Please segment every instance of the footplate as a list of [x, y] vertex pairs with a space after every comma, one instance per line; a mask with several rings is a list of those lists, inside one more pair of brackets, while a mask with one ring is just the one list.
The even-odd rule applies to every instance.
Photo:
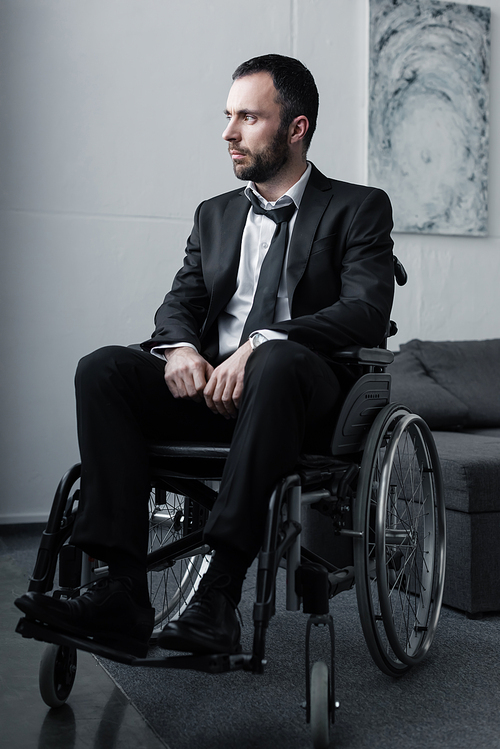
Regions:
[[84, 638], [55, 630], [45, 624], [23, 617], [19, 621], [15, 631], [25, 637], [48, 643], [72, 647], [126, 665], [134, 666], [193, 670], [213, 674], [244, 670], [249, 671], [254, 671], [254, 658], [251, 653], [229, 654], [186, 655], [170, 656], [158, 658], [139, 658], [100, 644], [89, 638]]

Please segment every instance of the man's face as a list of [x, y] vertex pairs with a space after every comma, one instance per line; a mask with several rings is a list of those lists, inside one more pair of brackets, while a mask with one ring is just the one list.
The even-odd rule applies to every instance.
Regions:
[[281, 128], [281, 106], [276, 102], [277, 93], [270, 75], [264, 71], [235, 80], [229, 93], [226, 110], [228, 124], [222, 136], [227, 141], [236, 177], [243, 180], [251, 180], [258, 184], [264, 183], [274, 178], [287, 163], [290, 157], [290, 151], [288, 141], [288, 129]]

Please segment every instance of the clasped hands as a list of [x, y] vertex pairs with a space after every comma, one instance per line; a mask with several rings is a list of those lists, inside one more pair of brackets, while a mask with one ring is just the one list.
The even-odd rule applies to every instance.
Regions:
[[164, 376], [166, 384], [174, 398], [190, 399], [196, 402], [200, 402], [204, 400], [207, 406], [213, 413], [222, 415], [225, 419], [236, 418], [243, 389], [243, 381], [246, 362], [252, 351], [250, 343], [248, 340], [241, 346], [226, 360], [215, 368], [210, 364], [196, 351], [190, 347], [184, 346], [166, 350], [167, 361]]

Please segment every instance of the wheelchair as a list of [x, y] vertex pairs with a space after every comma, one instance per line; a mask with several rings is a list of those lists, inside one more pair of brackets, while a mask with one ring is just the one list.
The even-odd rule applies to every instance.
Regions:
[[[368, 649], [376, 665], [386, 674], [398, 678], [422, 660], [428, 652], [438, 625], [444, 588], [446, 535], [442, 477], [434, 440], [426, 422], [403, 405], [391, 403], [389, 366], [394, 355], [385, 348], [357, 348], [339, 352], [334, 359], [343, 364], [361, 366], [363, 372], [342, 404], [333, 433], [330, 456], [303, 455], [292, 474], [283, 478], [271, 495], [263, 544], [258, 557], [253, 623], [253, 651], [234, 654], [188, 655], [138, 658], [69, 634], [27, 617], [20, 618], [16, 631], [23, 636], [49, 643], [41, 659], [39, 684], [42, 698], [49, 707], [61, 707], [70, 695], [76, 672], [78, 648], [127, 665], [199, 670], [211, 674], [242, 670], [258, 674], [264, 673], [266, 631], [275, 612], [275, 585], [278, 568], [286, 567], [286, 607], [308, 615], [305, 638], [305, 719], [311, 724], [313, 748], [323, 749], [329, 745], [331, 724], [335, 722], [334, 628], [329, 599], [355, 586], [361, 625]], [[150, 444], [150, 511], [148, 573], [151, 602], [156, 612], [152, 642], [166, 622], [183, 612], [209, 565], [211, 550], [204, 541], [203, 529], [217, 496], [217, 488], [229, 450], [229, 445], [188, 443]], [[88, 557], [69, 542], [78, 502], [80, 466], [76, 464], [60, 479], [28, 589], [64, 598], [78, 596], [84, 587], [108, 574], [106, 565]], [[329, 634], [329, 652], [325, 659], [310, 663], [311, 632], [323, 626]]]

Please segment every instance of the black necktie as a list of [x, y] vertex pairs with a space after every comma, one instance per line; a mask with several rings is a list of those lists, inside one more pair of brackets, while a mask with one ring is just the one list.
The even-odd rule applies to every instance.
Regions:
[[288, 236], [288, 224], [296, 210], [295, 202], [280, 208], [265, 210], [254, 193], [250, 191], [250, 199], [255, 213], [267, 216], [276, 223], [276, 228], [269, 248], [262, 264], [252, 306], [244, 326], [240, 342], [241, 346], [252, 332], [260, 328], [264, 328], [273, 323], [276, 303], [281, 274], [286, 252]]

